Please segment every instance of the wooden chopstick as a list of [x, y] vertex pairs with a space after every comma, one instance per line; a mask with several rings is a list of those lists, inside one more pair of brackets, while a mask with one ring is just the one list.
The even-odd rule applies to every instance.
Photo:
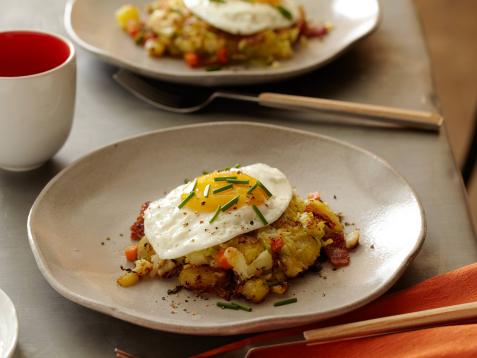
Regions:
[[279, 108], [298, 109], [304, 109], [333, 112], [343, 114], [360, 116], [370, 120], [384, 122], [402, 126], [430, 130], [439, 130], [443, 122], [443, 118], [438, 113], [412, 110], [383, 106], [318, 98], [272, 93], [261, 93], [258, 97], [260, 105]]
[[303, 332], [306, 341], [312, 343], [321, 343], [337, 341], [381, 335], [399, 332], [418, 328], [429, 327], [451, 323], [459, 322], [471, 319], [477, 319], [477, 302], [470, 302], [456, 305], [391, 316], [339, 325], [311, 330]]

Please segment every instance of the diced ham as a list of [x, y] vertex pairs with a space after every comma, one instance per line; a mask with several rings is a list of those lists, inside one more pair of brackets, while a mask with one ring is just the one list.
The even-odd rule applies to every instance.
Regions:
[[341, 232], [337, 234], [333, 234], [331, 237], [327, 237], [327, 239], [332, 239], [333, 243], [325, 247], [325, 252], [333, 266], [338, 267], [346, 266], [350, 263], [350, 259], [344, 236]]

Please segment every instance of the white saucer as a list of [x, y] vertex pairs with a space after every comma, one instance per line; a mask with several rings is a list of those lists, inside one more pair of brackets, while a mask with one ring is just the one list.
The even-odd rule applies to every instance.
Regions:
[[16, 312], [15, 308], [12, 302], [5, 292], [0, 289], [0, 358], [4, 358], [11, 357], [14, 353], [17, 342], [18, 334], [18, 324]]

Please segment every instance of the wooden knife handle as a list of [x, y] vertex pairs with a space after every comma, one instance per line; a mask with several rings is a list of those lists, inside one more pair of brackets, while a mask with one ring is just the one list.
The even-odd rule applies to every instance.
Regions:
[[258, 97], [260, 105], [279, 108], [296, 109], [303, 109], [332, 112], [360, 116], [372, 120], [396, 124], [408, 127], [438, 131], [443, 122], [443, 118], [437, 113], [411, 110], [381, 106], [317, 98], [271, 93], [261, 93]]

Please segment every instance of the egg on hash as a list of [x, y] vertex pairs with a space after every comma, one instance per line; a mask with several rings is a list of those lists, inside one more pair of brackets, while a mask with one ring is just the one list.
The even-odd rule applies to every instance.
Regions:
[[263, 301], [269, 293], [283, 294], [288, 290], [289, 280], [316, 266], [321, 256], [326, 256], [334, 267], [347, 266], [350, 261], [348, 250], [358, 244], [359, 234], [355, 231], [345, 239], [340, 217], [330, 209], [317, 193], [312, 193], [304, 200], [295, 193], [285, 175], [279, 170], [264, 164], [255, 164], [205, 174], [169, 192], [165, 197], [144, 204], [136, 221], [131, 228], [131, 239], [140, 241], [126, 249], [126, 258], [134, 263], [134, 268], [122, 268], [125, 272], [117, 281], [119, 285], [126, 287], [135, 284], [142, 278], [167, 278], [177, 276], [179, 287], [201, 292], [212, 292], [225, 299], [241, 297], [256, 303]]
[[306, 19], [303, 8], [297, 5], [294, 0], [157, 0], [147, 6], [145, 18], [141, 17], [140, 9], [133, 5], [124, 5], [116, 11], [116, 19], [119, 26], [132, 37], [137, 44], [144, 47], [149, 54], [154, 57], [170, 56], [181, 58], [191, 67], [206, 67], [210, 70], [218, 70], [220, 66], [232, 64], [275, 65], [280, 60], [293, 57], [295, 44], [305, 42], [307, 38], [317, 38], [325, 36], [331, 30], [331, 25], [317, 26], [311, 25]]

